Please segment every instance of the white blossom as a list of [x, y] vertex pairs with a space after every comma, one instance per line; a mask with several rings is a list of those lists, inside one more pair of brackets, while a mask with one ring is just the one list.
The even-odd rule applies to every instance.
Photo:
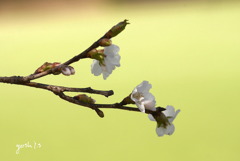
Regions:
[[[165, 116], [167, 119], [166, 125], [165, 127], [163, 122], [161, 125], [161, 126], [156, 128], [156, 132], [158, 136], [163, 136], [164, 134], [167, 135], [172, 135], [175, 130], [175, 127], [172, 122], [173, 122], [173, 121], [176, 117], [180, 111], [181, 110], [177, 110], [175, 113], [175, 110], [173, 106], [167, 106], [165, 111], [162, 112]], [[151, 121], [156, 121], [154, 117], [150, 114], [148, 116]]]
[[152, 85], [147, 82], [149, 81], [144, 81], [139, 85], [132, 91], [131, 98], [135, 103], [141, 112], [145, 112], [145, 109], [151, 110], [155, 111], [156, 109], [155, 108], [156, 100], [155, 102], [155, 97], [150, 93], [149, 92], [150, 88], [151, 90]]
[[104, 48], [104, 55], [105, 55], [102, 65], [98, 60], [94, 60], [91, 66], [91, 72], [96, 76], [100, 76], [98, 75], [103, 74], [103, 78], [106, 79], [112, 72], [116, 67], [120, 67], [120, 58], [121, 58], [119, 54], [118, 53], [120, 49], [117, 45], [112, 44], [112, 45], [105, 47]]

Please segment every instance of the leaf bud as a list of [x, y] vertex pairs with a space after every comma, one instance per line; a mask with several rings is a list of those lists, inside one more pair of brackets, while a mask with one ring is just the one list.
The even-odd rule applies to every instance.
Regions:
[[124, 30], [127, 24], [130, 24], [126, 21], [129, 21], [125, 19], [125, 20], [112, 27], [105, 35], [107, 38], [111, 38], [116, 36]]
[[57, 62], [51, 63], [45, 62], [44, 64], [37, 69], [34, 73], [35, 74], [41, 73], [48, 70], [60, 65], [61, 64]]
[[79, 94], [79, 95], [72, 97], [75, 99], [81, 101], [85, 103], [89, 103], [94, 104], [96, 101], [90, 97], [85, 94]]

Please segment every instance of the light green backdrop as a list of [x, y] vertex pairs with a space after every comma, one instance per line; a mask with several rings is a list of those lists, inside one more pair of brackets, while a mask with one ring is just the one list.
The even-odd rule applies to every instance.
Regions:
[[[90, 72], [90, 65], [93, 60], [84, 60], [73, 64], [77, 74], [71, 77], [59, 76], [50, 76], [38, 80], [39, 82], [76, 87], [91, 87], [97, 89], [107, 90], [111, 89], [115, 91], [115, 95], [109, 98], [91, 95], [99, 103], [114, 103], [120, 100], [131, 92], [133, 88], [144, 80], [148, 80], [153, 86], [151, 91], [156, 97], [157, 105], [161, 106], [172, 105], [182, 110], [174, 123], [177, 131], [171, 136], [157, 137], [155, 130], [155, 123], [149, 121], [146, 115], [140, 113], [114, 110], [104, 110], [105, 118], [101, 119], [92, 110], [63, 101], [50, 92], [32, 88], [5, 84], [0, 84], [0, 161], [79, 161], [84, 160], [95, 161], [157, 161], [161, 160], [168, 161], [236, 161], [240, 160], [239, 154], [240, 142], [239, 109], [240, 83], [240, 3], [184, 4], [175, 5], [165, 4], [159, 4], [139, 6], [122, 6], [95, 8], [91, 10], [55, 11], [45, 13], [37, 12], [9, 13], [1, 16], [0, 29], [0, 76], [28, 75], [45, 62], [64, 61], [81, 52], [106, 32], [110, 27], [126, 18], [130, 20], [131, 25], [117, 37], [112, 42], [120, 46], [121, 62], [121, 67], [116, 69], [110, 77], [105, 81], [100, 77], [93, 76]], [[16, 144], [24, 144], [28, 142], [32, 145], [35, 141], [43, 146], [38, 149], [22, 149], [17, 156], [16, 151]]]

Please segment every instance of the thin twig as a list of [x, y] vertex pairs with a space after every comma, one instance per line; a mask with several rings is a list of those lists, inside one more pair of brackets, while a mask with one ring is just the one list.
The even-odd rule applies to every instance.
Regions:
[[106, 97], [113, 95], [113, 91], [112, 90], [106, 91], [96, 90], [89, 87], [85, 88], [75, 88], [59, 86], [45, 84], [33, 82], [29, 82], [29, 83], [22, 84], [22, 85], [38, 88], [44, 89], [54, 92], [54, 93], [59, 92], [82, 92], [87, 93], [98, 94], [102, 95]]
[[49, 70], [36, 74], [32, 74], [23, 78], [26, 81], [28, 81], [43, 77], [50, 74], [55, 73], [53, 72], [58, 71], [59, 67], [60, 69], [62, 65], [69, 65], [80, 60], [81, 59], [87, 58], [87, 53], [92, 50], [98, 47], [99, 47], [99, 43], [98, 43], [101, 39], [106, 38], [107, 38], [106, 34], [100, 38], [89, 47], [86, 50], [70, 59], [64, 63]]
[[[103, 36], [96, 41], [89, 47], [86, 50], [70, 59], [64, 63], [54, 67], [48, 70], [37, 73], [31, 74], [27, 76], [18, 76], [4, 77], [0, 77], [0, 82], [26, 86], [38, 88], [47, 90], [52, 92], [57, 95], [62, 99], [69, 102], [86, 107], [90, 108], [96, 111], [97, 113], [100, 117], [104, 117], [104, 116], [103, 112], [98, 108], [109, 108], [125, 110], [132, 111], [141, 112], [136, 108], [124, 106], [123, 105], [119, 103], [111, 104], [99, 104], [87, 103], [77, 99], [76, 98], [65, 95], [64, 92], [83, 92], [103, 95], [107, 97], [113, 95], [113, 90], [105, 91], [92, 89], [91, 87], [85, 88], [75, 88], [59, 86], [52, 85], [39, 83], [35, 82], [31, 82], [31, 80], [34, 80], [48, 75], [54, 73], [58, 73], [63, 66], [67, 66], [82, 59], [87, 58], [87, 56], [88, 52], [98, 47], [99, 47], [99, 41], [102, 39], [106, 38], [110, 39], [118, 34], [122, 31], [123, 31], [127, 23], [127, 20], [124, 20], [112, 28]], [[146, 110], [146, 113], [151, 113], [151, 111]], [[116, 29], [120, 29], [119, 31], [116, 31]], [[119, 27], [123, 27], [121, 29]]]
[[[72, 97], [68, 96], [61, 92], [57, 93], [54, 93], [64, 100], [68, 101], [69, 102], [79, 105], [90, 108], [95, 110], [95, 109], [99, 108], [97, 109], [103, 108], [114, 109], [118, 109], [130, 111], [141, 112], [138, 108], [133, 107], [123, 106], [119, 103], [111, 104], [93, 104], [87, 103], [77, 100]], [[149, 114], [154, 112], [153, 111], [149, 110], [148, 111], [146, 108], [145, 113]]]

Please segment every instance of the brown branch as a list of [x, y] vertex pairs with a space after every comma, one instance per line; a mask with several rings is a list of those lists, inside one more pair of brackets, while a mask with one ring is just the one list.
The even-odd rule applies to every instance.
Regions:
[[[89, 87], [87, 88], [74, 88], [59, 86], [45, 84], [34, 82], [25, 83], [21, 82], [13, 83], [15, 84], [27, 86], [43, 89], [48, 90], [54, 93], [60, 97], [62, 99], [75, 104], [90, 108], [94, 110], [96, 110], [100, 108], [108, 108], [126, 110], [131, 111], [140, 112], [138, 108], [124, 106], [119, 103], [111, 104], [95, 104], [85, 103], [81, 101], [77, 100], [72, 97], [66, 95], [62, 92], [84, 92], [88, 93], [104, 95], [106, 97], [113, 95], [113, 91], [112, 90], [106, 91], [95, 90]], [[5, 81], [5, 83], [11, 83], [12, 78], [8, 77], [0, 77], [0, 81]], [[146, 113], [152, 113], [152, 111], [148, 110], [146, 110]], [[19, 78], [15, 79], [18, 80], [18, 79]]]
[[[111, 104], [93, 104], [85, 103], [81, 101], [77, 100], [72, 97], [66, 95], [62, 92], [84, 92], [88, 93], [99, 94], [103, 95], [107, 97], [113, 95], [113, 91], [112, 90], [106, 91], [95, 90], [89, 87], [87, 88], [73, 88], [58, 86], [45, 84], [33, 82], [28, 82], [30, 83], [21, 83], [23, 84], [18, 83], [16, 84], [21, 85], [28, 86], [38, 88], [47, 90], [51, 91], [57, 95], [61, 98], [69, 102], [86, 107], [90, 108], [95, 110], [101, 108], [108, 108], [126, 110], [131, 111], [140, 112], [138, 108], [123, 106], [119, 103]], [[0, 77], [0, 81], [4, 79], [9, 81], [7, 82], [10, 83], [9, 80], [12, 80], [7, 77]], [[153, 111], [147, 110], [146, 109], [146, 113], [150, 113]]]
[[[119, 103], [111, 104], [95, 104], [85, 103], [81, 101], [77, 100], [72, 97], [66, 95], [62, 92], [84, 92], [88, 93], [99, 94], [103, 95], [107, 97], [112, 95], [113, 93], [113, 91], [112, 90], [108, 91], [103, 91], [95, 90], [89, 87], [87, 88], [71, 88], [59, 86], [50, 85], [38, 83], [32, 82], [28, 83], [25, 83], [24, 85], [38, 88], [45, 89], [51, 91], [57, 95], [61, 98], [69, 102], [86, 107], [93, 109], [102, 108], [108, 108], [126, 110], [131, 111], [142, 112], [137, 108], [124, 106]], [[152, 113], [152, 111], [146, 109], [146, 113]]]
[[24, 78], [25, 77], [19, 76], [13, 76], [9, 77], [0, 77], [0, 82], [4, 83], [15, 84], [21, 84], [27, 82]]
[[28, 86], [38, 88], [45, 89], [54, 92], [58, 91], [61, 92], [80, 92], [96, 94], [104, 95], [106, 97], [113, 95], [115, 93], [112, 90], [106, 91], [92, 89], [91, 87], [83, 88], [75, 88], [59, 86], [45, 84], [34, 82], [25, 82], [23, 79], [23, 77], [15, 76], [11, 76], [13, 77], [0, 77], [0, 82], [12, 84]]
[[30, 83], [19, 84], [22, 85], [38, 88], [45, 89], [51, 91], [55, 93], [58, 92], [80, 92], [87, 93], [98, 94], [102, 95], [106, 97], [110, 96], [114, 94], [112, 90], [106, 91], [97, 90], [90, 88], [92, 87], [82, 88], [74, 88], [59, 86], [45, 84], [33, 82], [28, 82]]
[[[0, 82], [26, 86], [38, 88], [47, 90], [52, 92], [57, 95], [62, 99], [69, 102], [86, 107], [90, 108], [96, 111], [97, 113], [100, 117], [104, 117], [104, 116], [103, 112], [98, 108], [109, 108], [141, 112], [136, 108], [124, 106], [123, 105], [119, 103], [113, 104], [97, 104], [87, 103], [79, 100], [73, 97], [68, 96], [63, 93], [64, 92], [84, 92], [88, 93], [104, 95], [106, 97], [113, 95], [113, 90], [105, 91], [92, 89], [91, 87], [85, 88], [75, 88], [59, 86], [52, 85], [39, 83], [35, 82], [31, 82], [31, 80], [33, 80], [55, 73], [53, 74], [59, 73], [59, 72], [63, 66], [67, 66], [82, 59], [87, 58], [87, 56], [88, 52], [100, 46], [99, 44], [100, 40], [104, 39], [105, 38], [110, 39], [114, 37], [124, 30], [126, 25], [128, 24], [127, 20], [124, 20], [111, 28], [107, 33], [96, 41], [89, 47], [86, 50], [70, 59], [64, 63], [60, 65], [56, 66], [51, 69], [44, 71], [39, 72], [41, 73], [36, 73], [26, 76], [18, 76], [4, 77], [0, 77]], [[146, 113], [151, 113], [151, 111], [146, 110]]]
[[28, 76], [23, 77], [23, 79], [27, 82], [28, 82], [32, 80], [40, 78], [53, 73], [53, 71], [57, 70], [59, 66], [57, 67], [56, 67], [52, 69], [39, 73], [35, 74], [32, 74]]
[[80, 60], [81, 59], [83, 59], [87, 57], [87, 53], [92, 50], [98, 47], [99, 47], [99, 42], [98, 44], [99, 40], [103, 39], [101, 38], [105, 38], [107, 37], [103, 36], [100, 38], [95, 42], [87, 49], [81, 53], [72, 58], [64, 63], [62, 64], [67, 65], [69, 65]]
[[[25, 82], [30, 82], [32, 80], [40, 78], [50, 74], [54, 73], [60, 69], [63, 65], [69, 65], [80, 60], [81, 59], [87, 58], [87, 53], [92, 50], [100, 46], [99, 43], [100, 40], [106, 38], [110, 39], [111, 38], [117, 35], [113, 35], [109, 34], [115, 26], [119, 25], [119, 24], [124, 23], [128, 24], [127, 21], [128, 20], [125, 20], [116, 25], [112, 27], [109, 31], [96, 41], [89, 47], [86, 50], [70, 59], [64, 63], [60, 65], [46, 71], [40, 73], [34, 74], [29, 75], [24, 77], [22, 76], [4, 77], [6, 78], [4, 80], [3, 77], [1, 77], [0, 82], [15, 84], [19, 84]], [[12, 80], [9, 80], [7, 79], [11, 79]], [[125, 28], [124, 26], [123, 30]]]
[[69, 65], [80, 60], [81, 59], [86, 58], [89, 51], [91, 51], [91, 50], [96, 48], [100, 46], [99, 43], [99, 41], [105, 38], [107, 39], [111, 39], [111, 38], [116, 36], [124, 30], [127, 24], [130, 24], [127, 22], [129, 21], [125, 19], [124, 21], [120, 22], [116, 25], [114, 26], [105, 34], [95, 42], [87, 49], [78, 55], [69, 60], [62, 64], [67, 65]]
[[[118, 109], [130, 111], [141, 112], [138, 108], [124, 106], [119, 103], [111, 104], [95, 104], [87, 103], [77, 100], [72, 97], [68, 96], [61, 92], [57, 93], [54, 93], [57, 95], [64, 100], [65, 100], [74, 104], [80, 105], [86, 107], [90, 108], [94, 110], [101, 108], [116, 109]], [[153, 111], [149, 110], [145, 109], [147, 110], [144, 112], [148, 114], [153, 113]]]
[[81, 92], [90, 93], [104, 95], [106, 97], [110, 96], [114, 94], [113, 90], [105, 91], [92, 89], [91, 87], [83, 88], [75, 88], [61, 87], [64, 89], [64, 93], [65, 91], [68, 92]]
[[[99, 41], [104, 38], [109, 38], [109, 39], [117, 35], [113, 35], [111, 36], [113, 30], [112, 29], [118, 25], [122, 23], [124, 23], [126, 27], [127, 21], [128, 20], [125, 20], [114, 26], [105, 34], [84, 51], [76, 56], [70, 59], [64, 63], [60, 65], [46, 71], [44, 71], [40, 73], [33, 74], [26, 76], [18, 76], [4, 77], [0, 77], [0, 82], [5, 83], [16, 84], [20, 84], [33, 87], [47, 89], [49, 90], [49, 88], [54, 87], [50, 85], [46, 85], [38, 83], [30, 83], [31, 80], [37, 79], [56, 72], [57, 70], [58, 72], [60, 68], [65, 65], [69, 65], [71, 64], [87, 57], [87, 53], [93, 49], [99, 47]], [[107, 97], [111, 95], [113, 95], [113, 91], [106, 91], [94, 90], [89, 87], [87, 88], [70, 88], [66, 87], [54, 86], [55, 87], [61, 88], [61, 90], [71, 92], [85, 92], [90, 93], [101, 94]], [[124, 26], [123, 30], [125, 28]], [[120, 30], [119, 34], [121, 32]]]
[[[141, 112], [138, 108], [125, 106], [120, 104], [121, 103], [116, 103], [114, 104], [91, 104], [90, 107], [95, 108], [106, 108], [110, 109], [109, 108], [113, 109], [117, 109], [130, 111]], [[153, 113], [153, 111], [146, 109], [145, 108], [145, 113], [148, 114], [149, 114]], [[161, 108], [163, 107], [159, 107], [157, 108]]]
[[[125, 106], [120, 104], [121, 103], [109, 104], [96, 104], [86, 103], [79, 100], [75, 99], [72, 97], [68, 96], [61, 92], [57, 93], [54, 93], [57, 95], [62, 99], [66, 101], [70, 102], [74, 104], [80, 105], [86, 107], [87, 107], [94, 110], [99, 110], [100, 108], [117, 109], [129, 111], [141, 112], [138, 108]], [[151, 114], [155, 112], [155, 111], [150, 110], [146, 109], [145, 108], [145, 113], [147, 114]], [[162, 107], [157, 107], [158, 110], [156, 111], [163, 111], [166, 109]]]
[[[130, 23], [127, 23], [127, 20], [125, 20], [112, 27], [109, 31], [96, 41], [89, 47], [86, 50], [70, 59], [64, 63], [51, 69], [47, 70], [47, 71], [36, 74], [32, 74], [23, 78], [24, 81], [28, 82], [28, 81], [43, 77], [44, 76], [54, 73], [60, 68], [64, 65], [69, 65], [80, 60], [81, 59], [87, 58], [87, 56], [88, 52], [100, 46], [99, 43], [100, 40], [106, 38], [110, 39], [111, 38], [117, 35], [112, 35], [108, 33], [112, 32], [112, 29], [116, 26], [122, 23], [128, 24]], [[124, 26], [123, 30], [125, 28]], [[121, 32], [120, 30], [119, 34]]]

